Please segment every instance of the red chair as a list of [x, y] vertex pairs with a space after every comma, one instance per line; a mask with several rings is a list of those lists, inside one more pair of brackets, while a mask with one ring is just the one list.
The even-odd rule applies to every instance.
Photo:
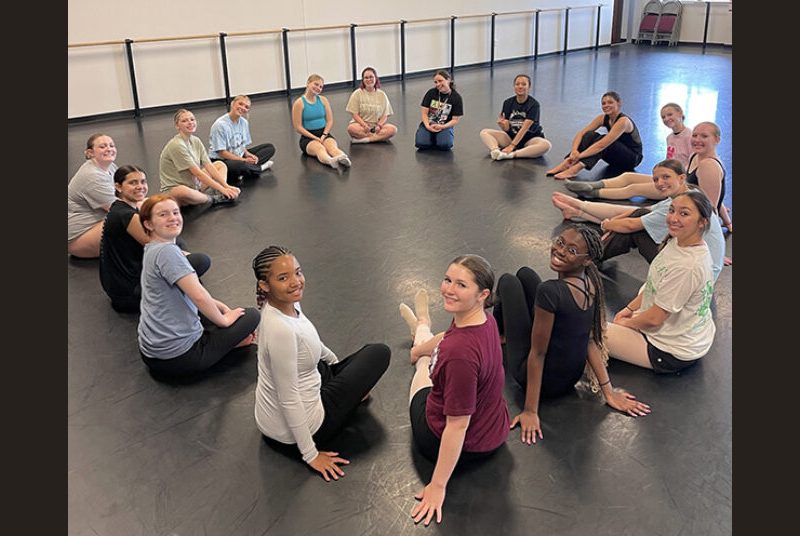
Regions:
[[658, 0], [650, 0], [644, 6], [638, 32], [637, 40], [637, 44], [644, 40], [649, 40], [652, 45], [655, 41], [655, 36], [662, 11], [662, 3]]
[[653, 43], [667, 41], [669, 47], [677, 45], [679, 35], [682, 10], [682, 5], [680, 1], [676, 0], [669, 0], [663, 4], [661, 16], [660, 16], [653, 39]]

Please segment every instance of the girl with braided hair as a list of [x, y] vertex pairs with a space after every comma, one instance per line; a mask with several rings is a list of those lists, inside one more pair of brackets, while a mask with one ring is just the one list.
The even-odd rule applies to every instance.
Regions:
[[339, 479], [344, 473], [339, 465], [350, 463], [336, 452], [316, 448], [330, 442], [344, 426], [348, 418], [360, 403], [365, 399], [389, 366], [390, 350], [385, 344], [368, 344], [342, 360], [320, 340], [317, 330], [300, 308], [305, 285], [304, 274], [295, 256], [285, 247], [272, 245], [259, 252], [252, 264], [256, 280], [257, 305], [261, 310], [261, 320], [258, 331], [258, 379], [255, 398], [255, 421], [264, 436], [283, 444], [296, 444], [303, 459], [327, 481]]
[[527, 267], [520, 268], [515, 275], [504, 274], [498, 282], [497, 293], [500, 304], [495, 306], [494, 313], [499, 328], [506, 338], [507, 367], [517, 382], [526, 388], [524, 410], [511, 421], [512, 428], [520, 423], [522, 443], [532, 444], [543, 437], [538, 411], [540, 398], [551, 398], [570, 392], [586, 370], [592, 381], [593, 390], [601, 390], [606, 401], [611, 407], [632, 416], [644, 416], [650, 412], [649, 406], [639, 401], [631, 394], [621, 390], [614, 390], [606, 368], [605, 335], [605, 303], [602, 279], [596, 266], [602, 256], [603, 248], [598, 232], [584, 225], [571, 223], [553, 240], [550, 253], [550, 266], [559, 278], [543, 282], [535, 271]]

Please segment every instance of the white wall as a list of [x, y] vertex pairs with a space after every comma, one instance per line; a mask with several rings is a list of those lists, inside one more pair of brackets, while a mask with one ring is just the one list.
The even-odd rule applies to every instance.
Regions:
[[[704, 34], [706, 11], [706, 2], [699, 0], [680, 0], [683, 5], [682, 20], [678, 41], [685, 43], [702, 43]], [[712, 1], [710, 5], [707, 44], [717, 44], [732, 45], [732, 2], [722, 1]], [[628, 0], [623, 8], [622, 38], [636, 39], [643, 8], [648, 0]]]
[[[569, 49], [594, 46], [597, 10], [576, 7], [602, 4], [600, 44], [609, 44], [613, 0], [505, 0], [500, 7], [495, 0], [456, 0], [432, 5], [428, 0], [405, 0], [398, 2], [351, 0], [294, 0], [264, 3], [253, 0], [228, 0], [224, 5], [215, 0], [69, 0], [68, 41], [70, 45], [100, 41], [206, 35], [214, 37], [188, 40], [133, 44], [139, 104], [143, 108], [222, 98], [226, 96], [217, 34], [243, 32], [406, 20], [406, 72], [411, 72], [450, 66], [449, 20], [414, 23], [421, 19], [572, 6], [569, 23]], [[75, 118], [134, 109], [124, 44], [89, 47], [68, 48], [68, 118]], [[280, 32], [257, 36], [227, 36], [226, 41], [231, 93], [262, 93], [286, 88]], [[349, 28], [309, 32], [289, 32], [289, 43], [292, 87], [301, 87], [309, 73], [318, 72], [330, 83], [351, 80]], [[372, 64], [382, 76], [401, 73], [399, 25], [357, 28], [357, 68]], [[496, 60], [534, 54], [533, 15], [519, 14], [496, 17]], [[490, 17], [457, 19], [455, 65], [483, 62], [490, 59]], [[562, 50], [564, 41], [564, 12], [540, 13], [539, 55]]]

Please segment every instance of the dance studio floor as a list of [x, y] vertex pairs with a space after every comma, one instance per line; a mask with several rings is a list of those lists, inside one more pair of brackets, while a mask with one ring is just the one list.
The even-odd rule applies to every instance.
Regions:
[[[716, 285], [714, 308], [717, 336], [709, 355], [679, 376], [663, 376], [612, 360], [609, 367], [615, 386], [627, 388], [652, 406], [652, 415], [635, 419], [615, 412], [585, 390], [540, 405], [545, 438], [533, 446], [522, 445], [515, 429], [500, 452], [486, 463], [457, 469], [448, 486], [443, 521], [439, 527], [415, 527], [409, 515], [417, 491], [429, 480], [433, 467], [412, 447], [406, 395], [413, 370], [408, 361], [409, 333], [396, 308], [421, 286], [431, 292], [434, 329], [445, 329], [449, 320], [442, 309], [437, 287], [450, 259], [468, 251], [487, 257], [499, 275], [527, 264], [549, 279], [548, 242], [562, 215], [550, 203], [551, 192], [567, 190], [544, 172], [567, 153], [573, 135], [600, 110], [600, 95], [611, 88], [623, 96], [623, 110], [638, 123], [646, 153], [638, 170], [647, 173], [664, 156], [666, 131], [658, 116], [659, 106], [671, 100], [684, 104], [689, 125], [712, 119], [722, 128], [719, 152], [727, 171], [727, 206], [732, 207], [731, 48], [667, 47], [624, 45], [475, 69], [456, 70], [455, 79], [466, 109], [451, 153], [416, 153], [413, 142], [422, 95], [432, 85], [430, 76], [385, 83], [400, 133], [388, 144], [351, 146], [346, 135], [348, 88], [326, 91], [336, 117], [333, 132], [353, 161], [352, 169], [338, 172], [300, 155], [286, 97], [255, 98], [249, 118], [255, 143], [272, 142], [278, 148], [273, 169], [245, 185], [237, 206], [186, 209], [183, 237], [191, 250], [210, 254], [213, 266], [202, 280], [213, 296], [232, 306], [255, 306], [252, 257], [268, 244], [283, 244], [293, 249], [308, 279], [302, 307], [328, 346], [343, 357], [369, 342], [384, 342], [393, 350], [390, 368], [337, 443], [342, 455], [352, 460], [340, 482], [326, 483], [297, 458], [264, 442], [254, 423], [253, 409], [257, 374], [255, 346], [240, 351], [197, 380], [166, 384], [151, 377], [139, 356], [136, 339], [137, 316], [114, 313], [99, 283], [97, 261], [68, 259], [68, 503], [69, 535], [399, 535], [425, 532], [457, 535], [727, 535], [732, 531], [732, 267], [725, 267]], [[512, 95], [512, 79], [518, 72], [532, 75], [545, 135], [555, 146], [543, 159], [493, 162], [477, 136], [481, 128], [494, 127], [502, 100]], [[69, 178], [81, 163], [85, 141], [94, 131], [110, 134], [118, 146], [117, 165], [136, 163], [147, 171], [151, 194], [158, 191], [158, 156], [174, 130], [171, 112], [69, 126]], [[616, 260], [616, 271], [605, 281], [609, 308], [614, 312], [636, 294], [648, 266], [635, 252]], [[226, 107], [195, 108], [199, 137], [207, 144], [209, 126]], [[523, 393], [510, 379], [505, 394], [513, 417], [521, 406]], [[600, 177], [603, 163], [584, 177]], [[732, 236], [727, 237], [728, 254], [732, 256]]]

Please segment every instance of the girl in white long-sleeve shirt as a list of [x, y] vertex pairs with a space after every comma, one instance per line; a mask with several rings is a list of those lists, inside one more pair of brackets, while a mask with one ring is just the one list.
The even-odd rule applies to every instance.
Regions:
[[351, 413], [368, 394], [389, 366], [390, 349], [384, 344], [368, 344], [355, 353], [341, 360], [322, 343], [314, 326], [302, 312], [299, 303], [303, 295], [305, 280], [298, 261], [288, 249], [280, 246], [269, 246], [257, 255], [252, 264], [257, 281], [257, 300], [262, 313], [258, 334], [258, 381], [256, 393], [255, 417], [258, 428], [265, 436], [285, 444], [296, 444], [304, 461], [328, 480], [345, 475], [339, 465], [350, 463], [335, 452], [318, 450], [317, 445], [326, 443], [338, 433]]

